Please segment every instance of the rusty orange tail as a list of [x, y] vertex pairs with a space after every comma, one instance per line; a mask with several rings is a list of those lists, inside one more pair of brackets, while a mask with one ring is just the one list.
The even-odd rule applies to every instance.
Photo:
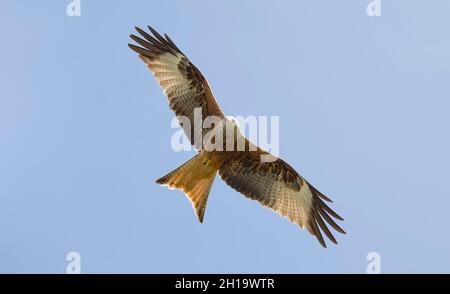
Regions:
[[156, 183], [167, 186], [171, 189], [175, 188], [184, 192], [191, 202], [200, 223], [202, 224], [209, 193], [213, 183], [217, 170], [204, 155], [198, 154], [188, 161], [173, 171], [156, 181]]

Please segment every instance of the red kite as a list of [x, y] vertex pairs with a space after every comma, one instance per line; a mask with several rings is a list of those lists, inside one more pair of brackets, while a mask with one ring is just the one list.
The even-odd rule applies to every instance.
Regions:
[[[224, 142], [235, 142], [243, 138], [246, 150], [209, 150], [195, 142], [193, 130], [182, 124], [187, 136], [198, 150], [198, 154], [178, 168], [156, 181], [159, 184], [178, 189], [184, 192], [191, 202], [198, 218], [202, 223], [204, 215], [208, 196], [215, 177], [217, 173], [230, 186], [247, 197], [258, 201], [264, 206], [268, 207], [302, 228], [306, 228], [310, 233], [316, 237], [322, 246], [326, 247], [321, 231], [334, 243], [338, 243], [328, 228], [327, 224], [344, 235], [345, 231], [332, 219], [343, 220], [340, 216], [331, 209], [325, 202], [333, 202], [311, 185], [288, 164], [278, 157], [269, 162], [260, 160], [262, 156], [271, 154], [254, 145], [238, 130], [231, 136], [223, 135]], [[205, 78], [167, 35], [162, 36], [149, 26], [152, 35], [136, 27], [136, 31], [143, 37], [129, 35], [139, 46], [129, 44], [130, 48], [135, 51], [151, 71], [168, 98], [169, 105], [176, 115], [188, 118], [190, 127], [194, 126], [194, 110], [200, 108], [202, 112], [202, 119], [213, 116], [221, 119], [223, 123], [212, 125], [210, 129], [203, 129], [200, 134], [203, 143], [211, 131], [221, 128], [237, 130], [236, 123], [232, 120], [225, 117], [215, 99]], [[250, 146], [256, 147], [251, 151]], [[235, 147], [237, 143], [231, 143]]]

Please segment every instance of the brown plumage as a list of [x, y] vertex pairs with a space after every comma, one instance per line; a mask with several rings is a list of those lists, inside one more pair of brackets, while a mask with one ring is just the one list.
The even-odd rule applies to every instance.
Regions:
[[[157, 180], [157, 183], [181, 190], [188, 196], [201, 223], [203, 219], [208, 195], [217, 172], [227, 184], [250, 199], [256, 200], [302, 228], [306, 228], [310, 233], [316, 237], [322, 246], [326, 247], [322, 232], [334, 243], [337, 243], [327, 224], [340, 233], [346, 234], [333, 219], [344, 220], [324, 202], [332, 202], [329, 198], [322, 194], [297, 173], [291, 166], [281, 159], [276, 157], [270, 162], [261, 161], [261, 156], [274, 156], [269, 153], [257, 147], [245, 138], [245, 150], [241, 151], [230, 151], [208, 150], [202, 143], [211, 138], [211, 130], [216, 130], [220, 127], [237, 129], [236, 125], [224, 116], [218, 105], [206, 80], [200, 72], [181, 51], [167, 35], [161, 36], [153, 28], [148, 27], [153, 36], [143, 30], [135, 28], [142, 38], [133, 35], [129, 36], [140, 46], [129, 44], [130, 48], [139, 54], [140, 58], [146, 63], [168, 98], [169, 105], [176, 115], [188, 118], [189, 123], [181, 124], [186, 134], [199, 153], [190, 160], [172, 172]], [[223, 125], [214, 124], [208, 129], [203, 129], [198, 136], [194, 132], [194, 111], [197, 107], [202, 110], [202, 119], [213, 116], [221, 120]], [[231, 140], [235, 150], [237, 138], [244, 135], [238, 131], [233, 138], [228, 138], [224, 135], [224, 145]]]

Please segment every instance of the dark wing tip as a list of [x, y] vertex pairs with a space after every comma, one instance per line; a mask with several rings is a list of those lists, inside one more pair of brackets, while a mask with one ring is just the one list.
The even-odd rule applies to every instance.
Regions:
[[156, 36], [159, 35], [157, 32], [152, 26], [148, 25], [147, 26], [148, 28], [153, 34], [154, 35]]
[[[146, 49], [146, 53], [151, 52], [153, 56], [166, 52], [170, 53], [174, 55], [177, 53], [183, 54], [173, 42], [173, 41], [169, 39], [166, 34], [166, 39], [160, 35], [157, 31], [150, 26], [148, 27], [153, 36], [136, 26], [134, 28], [143, 39], [133, 34], [130, 34], [130, 38], [137, 43]], [[142, 55], [142, 52], [129, 47], [138, 53]]]
[[324, 200], [328, 202], [333, 203], [333, 202], [330, 198], [326, 196], [309, 183], [308, 183], [310, 187], [316, 195], [317, 196]]
[[333, 201], [329, 198], [323, 194], [319, 192], [318, 191], [318, 196], [324, 200], [328, 202], [333, 203]]
[[311, 209], [311, 212], [308, 223], [307, 228], [312, 234], [316, 236], [321, 245], [325, 247], [321, 231], [327, 236], [327, 238], [335, 244], [338, 244], [335, 238], [329, 229], [328, 225], [338, 232], [343, 234], [347, 233], [330, 217], [332, 216], [337, 219], [342, 221], [343, 219], [329, 207], [325, 203], [322, 199], [321, 195], [316, 189], [312, 188], [311, 190], [313, 195], [313, 201]]
[[335, 244], [337, 244], [337, 242], [335, 238], [330, 231], [325, 223], [321, 217], [316, 210], [315, 215], [315, 220], [319, 226], [320, 228], [325, 234], [328, 238], [330, 240]]
[[317, 197], [316, 196], [315, 201], [316, 203], [319, 208], [325, 212], [332, 216], [337, 219], [337, 220], [344, 221], [344, 219], [334, 211], [324, 202], [319, 198]]
[[176, 50], [177, 50], [178, 53], [183, 54], [181, 51], [171, 39], [167, 34], [164, 34], [165, 37], [169, 44]]
[[321, 245], [325, 248], [327, 248], [325, 241], [319, 228], [318, 227], [316, 220], [313, 216], [312, 216], [309, 221], [308, 225], [308, 229], [317, 239]]
[[151, 58], [154, 54], [150, 51], [144, 48], [137, 46], [133, 44], [128, 44], [128, 47], [137, 53], [144, 56], [149, 57]]

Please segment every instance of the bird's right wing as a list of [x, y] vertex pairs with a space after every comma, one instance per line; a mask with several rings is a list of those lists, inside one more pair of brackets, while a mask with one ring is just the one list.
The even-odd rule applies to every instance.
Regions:
[[180, 119], [180, 122], [187, 136], [195, 147], [200, 151], [204, 135], [212, 128], [203, 128], [200, 124], [201, 138], [195, 140], [194, 127], [194, 109], [201, 109], [202, 116], [197, 119], [202, 123], [207, 116], [215, 116], [222, 119], [224, 116], [214, 97], [210, 88], [205, 78], [201, 73], [178, 48], [170, 38], [165, 34], [165, 38], [158, 34], [153, 28], [149, 27], [153, 36], [138, 28], [135, 29], [144, 39], [133, 35], [129, 36], [136, 42], [143, 47], [140, 47], [129, 43], [130, 48], [139, 54], [139, 56], [147, 65], [160, 85], [168, 99], [171, 108], [177, 116], [183, 116], [189, 119], [190, 125], [184, 124]]

